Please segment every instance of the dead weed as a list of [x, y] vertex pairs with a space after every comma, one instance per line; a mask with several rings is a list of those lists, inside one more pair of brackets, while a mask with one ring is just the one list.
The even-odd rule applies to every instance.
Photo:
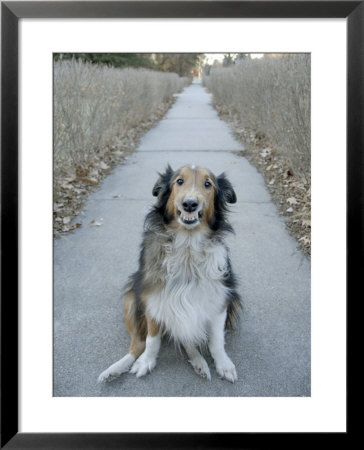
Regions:
[[[88, 165], [74, 167], [71, 163], [64, 166], [63, 174], [53, 178], [53, 221], [54, 237], [58, 237], [62, 234], [74, 230], [82, 225], [82, 207], [89, 193], [97, 189], [100, 183], [111, 171], [116, 166], [124, 163], [128, 156], [133, 153], [139, 143], [141, 136], [156, 124], [164, 116], [175, 100], [175, 99], [164, 102], [152, 116], [147, 120], [132, 128], [119, 138], [115, 145], [101, 148]], [[73, 219], [78, 216], [77, 222]]]
[[246, 157], [263, 175], [267, 186], [280, 214], [286, 216], [286, 225], [290, 232], [296, 239], [301, 250], [310, 258], [311, 252], [311, 178], [309, 174], [294, 173], [287, 160], [279, 154], [266, 137], [262, 134], [258, 134], [242, 126], [241, 122], [235, 117], [223, 113], [222, 109], [215, 105], [220, 117], [229, 123], [236, 138], [244, 144], [245, 150], [241, 152], [236, 152], [238, 155]]

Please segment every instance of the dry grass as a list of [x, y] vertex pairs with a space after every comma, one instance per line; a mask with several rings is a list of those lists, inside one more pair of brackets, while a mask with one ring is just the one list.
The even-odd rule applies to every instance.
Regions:
[[175, 74], [156, 72], [143, 69], [119, 69], [89, 64], [75, 61], [59, 61], [54, 64], [54, 164], [55, 176], [61, 175], [64, 170], [69, 171], [69, 166], [81, 168], [88, 164], [101, 148], [118, 143], [127, 132], [149, 118], [163, 103], [171, 99], [174, 93], [179, 92], [183, 87], [186, 80], [179, 77]]
[[79, 213], [83, 202], [87, 194], [116, 164], [120, 164], [135, 148], [141, 135], [154, 125], [166, 112], [174, 101], [174, 94], [181, 91], [189, 81], [172, 73], [157, 72], [143, 69], [119, 69], [94, 65], [77, 61], [58, 61], [54, 65], [54, 224], [56, 233], [69, 231], [81, 225], [72, 223], [72, 218]]
[[249, 59], [231, 68], [212, 69], [209, 77], [205, 78], [204, 82], [214, 97], [214, 102], [229, 114], [239, 119], [243, 126], [252, 130], [255, 134], [267, 137], [277, 149], [280, 154], [286, 158], [294, 172], [306, 173], [310, 171], [310, 55], [302, 54], [275, 58]]
[[310, 141], [310, 56], [302, 54], [273, 58], [246, 60], [239, 64], [229, 68], [221, 68], [213, 69], [208, 77], [204, 77], [204, 83], [213, 94], [214, 105], [223, 119], [229, 122], [236, 137], [245, 144], [246, 150], [242, 156], [246, 156], [263, 173], [267, 185], [281, 213], [287, 216], [287, 227], [297, 239], [302, 250], [309, 256], [311, 251], [311, 217], [310, 162], [311, 158]]

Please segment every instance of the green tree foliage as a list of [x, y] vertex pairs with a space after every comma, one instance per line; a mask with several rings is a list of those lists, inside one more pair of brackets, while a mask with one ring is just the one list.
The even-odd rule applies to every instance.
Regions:
[[179, 54], [175, 53], [167, 54], [162, 53], [152, 54], [122, 53], [54, 53], [54, 61], [63, 60], [79, 59], [85, 62], [89, 62], [95, 64], [103, 64], [119, 68], [130, 67], [141, 67], [160, 71], [176, 73], [181, 76], [192, 76], [197, 73], [198, 67], [202, 60], [203, 54]]
[[234, 59], [235, 55], [230, 53], [228, 53], [224, 55], [223, 66], [224, 67], [229, 67], [233, 65], [234, 63]]
[[224, 55], [224, 59], [222, 63], [223, 67], [230, 67], [236, 64], [242, 63], [244, 61], [251, 59], [251, 55], [246, 53], [228, 53]]
[[203, 54], [188, 53], [184, 54], [176, 53], [172, 53], [168, 54], [164, 53], [153, 54], [154, 65], [157, 70], [176, 73], [180, 76], [193, 76], [197, 71], [199, 65], [203, 58]]
[[61, 60], [74, 59], [79, 59], [85, 62], [88, 62], [96, 64], [103, 64], [111, 66], [120, 68], [125, 67], [138, 67], [153, 68], [153, 63], [151, 58], [151, 54], [122, 53], [121, 53], [56, 53], [54, 56], [55, 61]]
[[246, 60], [251, 59], [251, 54], [247, 53], [237, 53], [235, 59], [235, 63], [237, 62], [241, 62]]

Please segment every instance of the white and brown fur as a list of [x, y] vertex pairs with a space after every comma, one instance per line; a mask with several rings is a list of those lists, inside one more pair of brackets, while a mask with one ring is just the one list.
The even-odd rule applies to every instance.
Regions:
[[99, 376], [100, 383], [128, 371], [140, 378], [155, 368], [162, 335], [167, 334], [184, 347], [190, 362], [196, 372], [203, 377], [211, 379], [209, 367], [198, 349], [201, 345], [207, 343], [219, 376], [233, 382], [237, 379], [236, 368], [224, 349], [224, 334], [226, 325], [231, 324], [240, 306], [240, 300], [231, 266], [227, 248], [223, 241], [224, 234], [233, 230], [226, 219], [227, 203], [236, 203], [236, 194], [224, 174], [216, 177], [207, 169], [185, 166], [174, 172], [170, 166], [161, 174], [153, 189], [153, 195], [159, 199], [146, 218], [138, 271], [132, 275], [126, 287], [124, 298], [124, 318], [131, 340], [129, 351], [123, 358], [112, 365]]

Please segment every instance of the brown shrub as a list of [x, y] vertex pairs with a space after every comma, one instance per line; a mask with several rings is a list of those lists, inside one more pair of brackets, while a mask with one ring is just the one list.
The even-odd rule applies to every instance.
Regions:
[[227, 114], [234, 116], [247, 128], [253, 131], [256, 135], [268, 138], [272, 143], [277, 152], [286, 159], [293, 171], [308, 175], [310, 171], [310, 162], [311, 156], [310, 145], [310, 54], [298, 54], [296, 55], [284, 55], [276, 58], [246, 59], [232, 67], [212, 69], [209, 76], [204, 78], [204, 83], [213, 94], [214, 103]]
[[181, 91], [189, 80], [172, 73], [165, 73], [142, 69], [120, 69], [104, 66], [94, 65], [74, 60], [73, 61], [59, 61], [54, 63], [54, 172], [55, 178], [62, 176], [78, 169], [81, 173], [89, 164], [101, 149], [113, 145], [117, 145], [119, 140], [142, 122], [149, 119], [161, 106], [165, 102], [171, 99], [175, 93]]

